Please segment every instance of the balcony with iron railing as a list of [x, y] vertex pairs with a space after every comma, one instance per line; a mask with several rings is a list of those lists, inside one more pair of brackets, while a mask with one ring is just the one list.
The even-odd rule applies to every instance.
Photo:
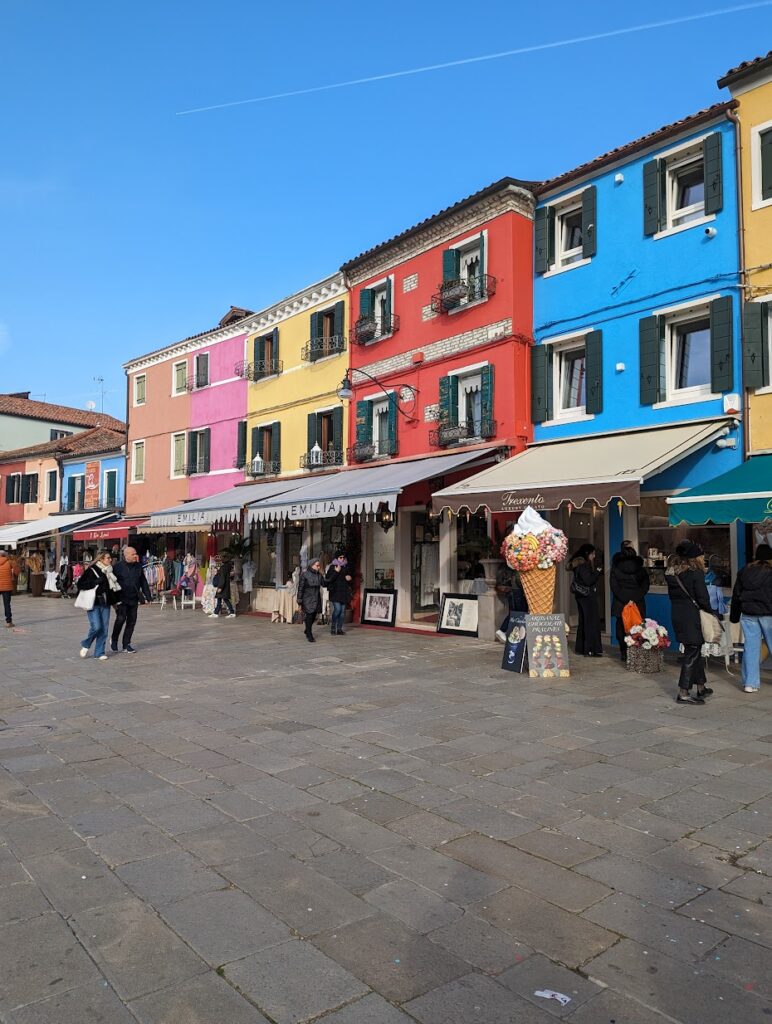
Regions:
[[441, 424], [429, 433], [429, 441], [431, 446], [444, 448], [450, 446], [470, 444], [495, 437], [497, 432], [497, 422], [491, 419], [484, 419], [460, 423], [449, 423]]
[[365, 345], [396, 333], [399, 329], [401, 319], [395, 313], [382, 317], [360, 317], [350, 329], [349, 336], [351, 344], [358, 345]]
[[279, 458], [264, 460], [261, 456], [256, 456], [247, 464], [246, 471], [248, 475], [255, 478], [259, 477], [279, 475], [281, 472], [281, 462]]
[[388, 438], [376, 441], [357, 443], [347, 450], [348, 463], [362, 463], [395, 456], [398, 452], [398, 445], [396, 439]]
[[342, 466], [344, 463], [344, 453], [342, 449], [336, 449], [332, 447], [325, 451], [321, 449], [317, 444], [311, 450], [300, 456], [300, 468], [310, 470], [332, 466]]
[[278, 359], [271, 359], [269, 360], [260, 360], [251, 362], [245, 361], [241, 361], [235, 364], [234, 369], [235, 376], [253, 382], [282, 373], [283, 369], [283, 361]]
[[442, 282], [438, 287], [439, 291], [432, 296], [431, 303], [433, 312], [437, 314], [448, 313], [465, 305], [487, 299], [496, 293], [496, 278], [490, 275], [484, 274], [465, 278], [461, 278]]
[[195, 374], [186, 377], [185, 389], [190, 392], [209, 386], [210, 382], [208, 376], [205, 377]]
[[326, 338], [318, 338], [310, 339], [302, 351], [301, 355], [303, 360], [307, 362], [313, 362], [326, 357], [343, 353], [346, 351], [347, 343], [345, 335], [334, 335]]
[[111, 501], [101, 501], [95, 505], [85, 505], [83, 496], [76, 496], [74, 499], [64, 498], [61, 503], [61, 512], [118, 512], [124, 509], [124, 498], [118, 497]]

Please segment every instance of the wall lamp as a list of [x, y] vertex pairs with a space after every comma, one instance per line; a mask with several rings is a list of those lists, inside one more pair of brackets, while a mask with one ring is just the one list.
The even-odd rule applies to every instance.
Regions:
[[[363, 376], [377, 386], [390, 400], [393, 394], [396, 399], [396, 408], [399, 413], [411, 422], [415, 421], [414, 413], [417, 401], [417, 390], [409, 385], [401, 385], [398, 392], [390, 392], [375, 378], [362, 369], [356, 368], [354, 372]], [[341, 401], [351, 401], [355, 395], [349, 373], [347, 370], [343, 380], [337, 390], [337, 394]]]

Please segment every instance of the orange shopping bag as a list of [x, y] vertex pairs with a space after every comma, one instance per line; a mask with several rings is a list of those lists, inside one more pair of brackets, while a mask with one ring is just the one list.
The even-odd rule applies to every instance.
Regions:
[[622, 613], [622, 619], [625, 631], [628, 635], [632, 627], [636, 625], [640, 625], [644, 622], [639, 609], [634, 602], [630, 601], [624, 607]]

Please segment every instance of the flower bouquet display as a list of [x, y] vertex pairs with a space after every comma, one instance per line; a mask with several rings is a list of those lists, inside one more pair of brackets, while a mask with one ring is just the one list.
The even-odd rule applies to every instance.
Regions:
[[529, 505], [521, 515], [513, 531], [502, 543], [502, 555], [509, 566], [518, 571], [531, 614], [548, 614], [552, 612], [556, 578], [556, 564], [567, 556], [567, 538], [563, 532], [553, 527]]
[[627, 656], [627, 669], [641, 674], [650, 674], [662, 671], [664, 656], [663, 652], [671, 645], [667, 629], [648, 617], [642, 624], [634, 625], [624, 639], [628, 647]]

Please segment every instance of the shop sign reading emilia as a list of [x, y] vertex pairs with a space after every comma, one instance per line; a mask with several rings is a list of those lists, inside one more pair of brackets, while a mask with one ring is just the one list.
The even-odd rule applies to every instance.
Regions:
[[277, 506], [273, 506], [262, 509], [258, 506], [256, 511], [260, 518], [274, 520], [300, 520], [322, 518], [332, 518], [355, 511], [376, 511], [380, 504], [387, 503], [391, 505], [391, 496], [379, 496], [375, 497], [352, 499], [323, 499], [315, 501], [299, 501], [294, 503]]

